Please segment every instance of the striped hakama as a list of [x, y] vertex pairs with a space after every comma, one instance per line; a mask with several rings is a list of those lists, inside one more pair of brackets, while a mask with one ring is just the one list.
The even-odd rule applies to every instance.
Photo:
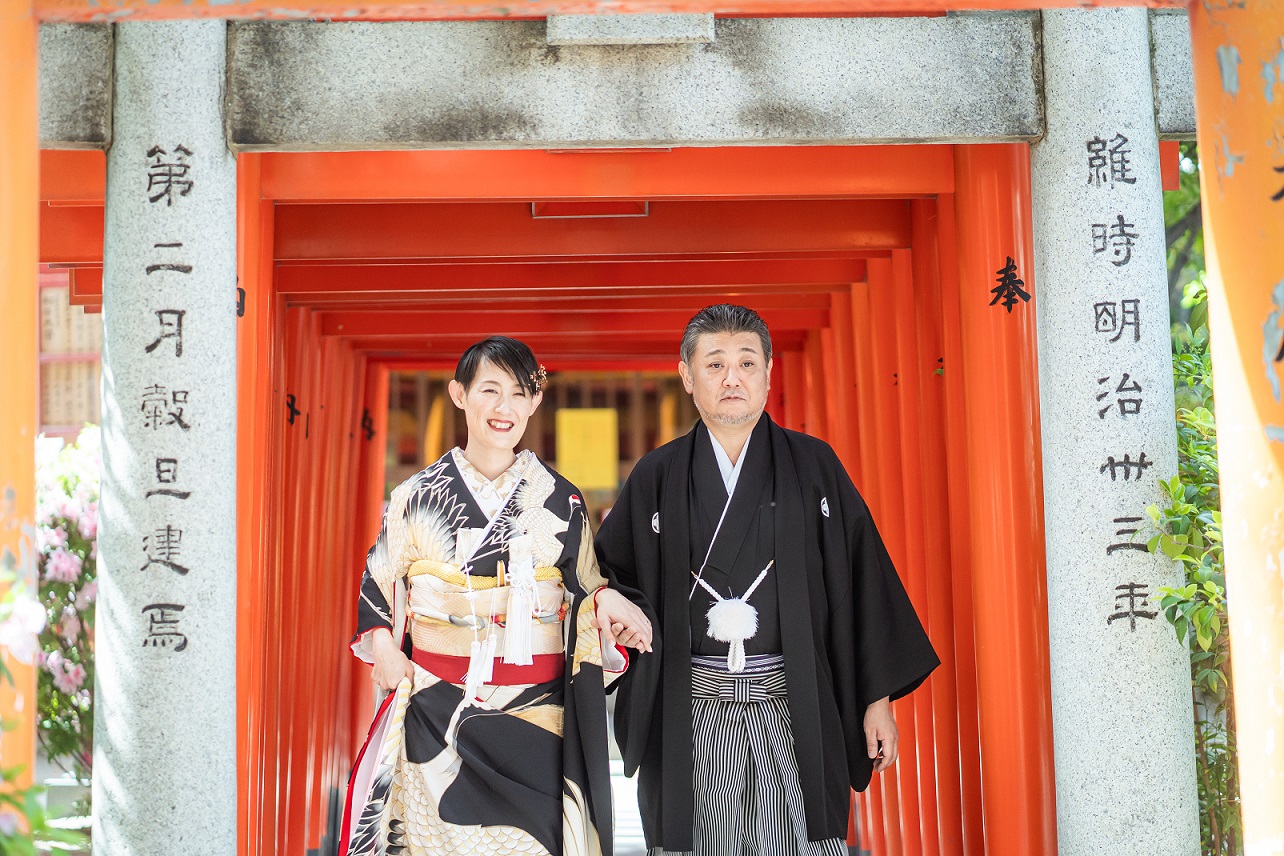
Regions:
[[[694, 785], [694, 849], [684, 856], [847, 856], [845, 839], [808, 840], [805, 812], [789, 717], [783, 655], [750, 655], [743, 673], [727, 673], [725, 657], [692, 656], [692, 694]], [[675, 852], [652, 847], [651, 856], [683, 856]]]

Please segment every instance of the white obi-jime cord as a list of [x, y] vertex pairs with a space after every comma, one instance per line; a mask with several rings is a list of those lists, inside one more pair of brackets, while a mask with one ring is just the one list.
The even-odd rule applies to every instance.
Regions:
[[[537, 599], [535, 572], [529, 535], [509, 537], [509, 563], [507, 577], [510, 587], [507, 615], [504, 662], [519, 665], [532, 664], [531, 618]], [[480, 624], [474, 609], [475, 593], [471, 583], [471, 562], [501, 517], [510, 500], [526, 476], [525, 471], [516, 481], [496, 513], [482, 530], [460, 529], [456, 534], [457, 542], [456, 551], [466, 583], [474, 639], [470, 645], [469, 664], [465, 678], [464, 703], [477, 696], [481, 687], [493, 680], [493, 666], [497, 645], [492, 615], [485, 640], [481, 638], [478, 631]]]
[[702, 577], [731, 501], [729, 494], [699, 572], [692, 575], [696, 578], [688, 598], [692, 597], [697, 587], [703, 587], [715, 601], [706, 614], [708, 626], [707, 635], [715, 640], [728, 643], [727, 670], [732, 673], [744, 672], [746, 661], [744, 642], [756, 635], [758, 628], [757, 609], [747, 602], [775, 564], [773, 558], [741, 597], [726, 598], [704, 581]]

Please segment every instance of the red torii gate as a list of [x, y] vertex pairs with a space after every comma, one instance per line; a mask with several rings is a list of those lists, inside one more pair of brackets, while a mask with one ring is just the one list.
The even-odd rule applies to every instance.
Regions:
[[[785, 422], [831, 439], [883, 518], [936, 502], [934, 518], [951, 520], [948, 535], [891, 526], [887, 537], [947, 664], [931, 693], [918, 694], [898, 711], [907, 735], [900, 781], [888, 777], [866, 805], [879, 852], [1054, 852], [1045, 652], [1019, 644], [1040, 637], [1042, 585], [1041, 497], [1028, 475], [1039, 446], [969, 444], [966, 426], [1017, 436], [1038, 404], [1033, 378], [1003, 370], [1034, 349], [1033, 324], [995, 326], [992, 315], [958, 318], [959, 275], [973, 270], [988, 278], [993, 247], [1029, 254], [1027, 169], [1019, 145], [876, 151], [858, 170], [837, 149], [792, 172], [771, 161], [769, 149], [672, 152], [679, 165], [625, 170], [608, 182], [575, 158], [535, 151], [240, 156], [241, 278], [248, 322], [241, 327], [240, 582], [247, 608], [242, 615], [242, 840], [245, 853], [296, 852], [319, 841], [325, 821], [324, 788], [343, 779], [353, 737], [363, 729], [362, 680], [321, 668], [299, 648], [301, 616], [324, 616], [321, 648], [341, 647], [351, 621], [353, 574], [336, 576], [342, 595], [325, 597], [283, 568], [355, 568], [372, 536], [381, 485], [382, 408], [390, 365], [437, 364], [485, 328], [535, 331], [552, 367], [614, 352], [652, 361], [671, 354], [675, 319], [713, 294], [751, 294], [765, 300], [786, 284], [828, 300], [763, 306], [780, 337]], [[390, 229], [403, 218], [343, 218], [344, 200], [651, 199], [689, 200], [806, 198], [868, 196], [903, 200], [842, 209], [843, 231], [867, 242], [801, 261], [779, 221], [745, 218], [740, 230], [695, 237], [744, 241], [721, 249], [744, 253], [761, 240], [777, 255], [734, 272], [725, 260], [680, 258], [698, 247], [684, 244], [662, 263], [674, 293], [615, 321], [562, 325], [559, 317], [486, 307], [487, 324], [423, 340], [424, 321], [447, 326], [500, 281], [457, 261], [435, 295], [413, 265], [372, 280], [369, 266], [404, 258]], [[0, 275], [4, 287], [4, 363], [24, 372], [35, 362], [33, 272], [39, 259], [75, 265], [75, 299], [92, 304], [101, 263], [101, 156], [61, 154], [39, 190], [34, 72], [36, 21], [213, 16], [396, 19], [501, 16], [497, 8], [452, 0], [361, 7], [297, 1], [191, 5], [176, 0], [97, 5], [51, 1], [0, 6], [0, 88], [12, 120], [0, 139]], [[1281, 454], [1264, 427], [1284, 420], [1246, 341], [1262, 329], [1265, 295], [1244, 287], [1212, 291], [1226, 514], [1247, 525], [1227, 532], [1229, 560], [1247, 570], [1236, 581], [1236, 610], [1278, 615], [1280, 593], [1263, 571], [1280, 545], [1278, 514]], [[1209, 272], [1225, 283], [1261, 283], [1283, 227], [1262, 189], [1280, 182], [1256, 161], [1249, 179], [1205, 193]], [[1244, 60], [1266, 58], [1284, 14], [1247, 9], [1214, 39], [1204, 10], [1192, 7], [1200, 138], [1214, 151], [1212, 128], [1269, 138], [1271, 114], [1255, 92], [1227, 102], [1213, 57], [1218, 44], [1235, 44]], [[479, 239], [468, 260], [526, 260], [525, 288], [562, 288], [562, 298], [638, 300], [617, 295], [651, 284], [637, 259], [615, 261], [577, 285], [569, 259], [561, 282], [529, 258], [538, 248], [514, 235], [506, 247]], [[34, 391], [18, 386], [0, 417], [0, 463], [18, 488], [19, 516], [29, 519]], [[1271, 807], [1284, 802], [1278, 750], [1243, 753], [1247, 840], [1284, 835]], [[288, 442], [271, 390], [282, 385], [328, 407], [311, 446]], [[612, 12], [715, 11], [721, 14], [799, 15], [798, 7], [775, 0], [660, 2], [630, 0]], [[874, 380], [936, 358], [965, 370], [945, 373], [941, 385], [894, 397]], [[1237, 671], [1251, 674], [1284, 648], [1284, 628], [1260, 622], [1237, 649]], [[1280, 720], [1244, 680], [1238, 717], [1244, 746]], [[809, 14], [945, 11], [958, 4], [831, 2], [807, 3]], [[951, 473], [948, 503], [922, 483], [924, 469], [905, 462], [907, 448]], [[352, 698], [345, 716], [330, 718], [290, 702], [330, 694]], [[596, 3], [536, 2], [522, 7], [532, 15], [596, 11]], [[1004, 585], [973, 592], [966, 568], [980, 560]], [[999, 593], [1020, 598], [1029, 626], [1005, 625]], [[839, 209], [809, 218], [794, 204], [799, 232], [822, 233]], [[362, 494], [366, 527], [343, 526], [346, 497]], [[371, 297], [396, 314], [398, 330], [368, 315]], [[808, 281], [784, 283], [770, 265], [782, 258]], [[873, 297], [892, 307], [894, 324], [871, 323]], [[687, 240], [698, 218], [676, 223], [669, 240]], [[436, 310], [429, 319], [404, 315], [413, 305]], [[370, 430], [371, 443], [347, 435], [354, 424]], [[654, 243], [633, 247], [643, 259], [656, 255]], [[497, 209], [490, 226], [516, 225]], [[310, 477], [311, 492], [282, 489]], [[620, 254], [619, 235], [601, 248]], [[268, 624], [279, 611], [300, 618]], [[1025, 8], [995, 0], [987, 8]]]

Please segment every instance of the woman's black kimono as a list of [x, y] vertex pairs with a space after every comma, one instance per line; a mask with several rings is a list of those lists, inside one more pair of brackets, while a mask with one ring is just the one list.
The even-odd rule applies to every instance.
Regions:
[[[573, 486], [526, 451], [496, 483], [505, 484], [494, 515], [483, 510], [470, 484], [485, 480], [457, 453], [450, 453], [395, 489], [378, 540], [370, 551], [361, 589], [354, 653], [370, 663], [369, 633], [387, 628], [398, 641], [412, 641], [416, 674], [385, 699], [350, 781], [341, 852], [351, 856], [443, 854], [589, 856], [611, 853], [611, 805], [604, 690], [627, 661], [617, 648], [603, 653], [593, 621], [595, 593], [604, 583], [592, 551], [591, 532], [581, 497]], [[513, 551], [519, 537], [533, 566], [534, 605], [527, 607], [534, 660], [557, 676], [536, 682], [490, 680], [465, 700], [465, 665], [473, 641], [494, 634], [501, 653], [508, 630], [517, 619], [511, 610]], [[494, 672], [531, 667], [509, 667], [495, 656]], [[509, 679], [528, 674], [510, 670]]]

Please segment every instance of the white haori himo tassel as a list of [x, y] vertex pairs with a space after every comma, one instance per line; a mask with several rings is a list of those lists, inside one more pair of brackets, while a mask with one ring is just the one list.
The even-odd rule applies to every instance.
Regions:
[[465, 681], [465, 698], [471, 698], [475, 696], [483, 685], [492, 680], [493, 676], [493, 663], [496, 646], [496, 637], [492, 634], [487, 636], [485, 640], [475, 640], [470, 644], [469, 666]]
[[757, 609], [741, 598], [722, 599], [713, 605], [707, 612], [708, 627], [707, 634], [713, 639], [731, 644], [727, 659], [729, 672], [737, 673], [743, 671], [745, 666], [744, 642], [756, 634], [758, 627]]
[[511, 538], [509, 542], [510, 561], [506, 578], [509, 589], [506, 613], [505, 642], [503, 657], [505, 663], [517, 665], [529, 665], [533, 663], [532, 650], [532, 629], [534, 610], [537, 600], [535, 572], [530, 546], [531, 538], [527, 534]]
[[533, 664], [532, 651], [533, 606], [529, 592], [523, 588], [514, 588], [509, 594], [506, 619], [503, 661], [508, 664], [521, 665], [529, 665]]
[[706, 614], [708, 624], [707, 635], [715, 640], [728, 643], [727, 667], [729, 672], [738, 673], [744, 671], [746, 660], [744, 642], [756, 635], [758, 628], [757, 609], [747, 602], [774, 564], [773, 559], [761, 572], [742, 597], [725, 598], [705, 582], [700, 576], [697, 581], [716, 601]]

